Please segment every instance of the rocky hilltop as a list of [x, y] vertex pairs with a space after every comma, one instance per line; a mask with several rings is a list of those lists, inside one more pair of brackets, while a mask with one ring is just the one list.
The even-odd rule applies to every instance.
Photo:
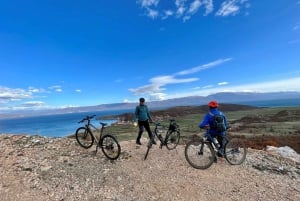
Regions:
[[169, 151], [164, 148], [160, 150], [158, 146], [153, 146], [146, 161], [142, 160], [146, 151], [146, 139], [142, 139], [142, 146], [136, 146], [134, 141], [121, 141], [122, 152], [119, 159], [115, 161], [110, 161], [106, 159], [102, 152], [95, 153], [95, 147], [84, 149], [78, 145], [74, 138], [48, 138], [36, 136], [10, 135], [0, 134], [0, 200], [11, 201], [19, 200], [26, 201], [38, 200], [65, 201], [83, 200], [126, 201], [167, 200], [174, 201], [178, 200], [198, 201], [219, 200], [226, 201], [239, 200], [256, 201], [260, 200], [267, 201], [300, 201], [300, 165], [299, 161], [282, 157], [278, 155], [261, 150], [249, 149], [246, 160], [242, 165], [236, 166], [229, 165], [226, 161], [220, 158], [208, 170], [197, 170], [188, 165], [184, 157], [184, 145], [179, 145], [176, 150]]

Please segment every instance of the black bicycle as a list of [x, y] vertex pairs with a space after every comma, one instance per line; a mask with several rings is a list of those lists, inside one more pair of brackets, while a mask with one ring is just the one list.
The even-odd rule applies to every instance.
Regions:
[[[180, 138], [180, 130], [179, 126], [176, 122], [175, 119], [170, 119], [169, 125], [168, 127], [164, 126], [159, 122], [155, 122], [155, 126], [153, 135], [153, 139], [150, 139], [147, 146], [147, 150], [145, 155], [144, 160], [146, 160], [149, 152], [151, 148], [156, 137], [159, 139], [160, 143], [160, 148], [162, 149], [163, 146], [166, 146], [168, 150], [172, 150], [175, 149], [179, 142]], [[163, 134], [165, 134], [165, 137], [163, 137]]]
[[[93, 116], [88, 116], [84, 118], [80, 121], [78, 123], [85, 123], [84, 127], [79, 127], [76, 131], [75, 135], [76, 139], [80, 146], [87, 149], [91, 147], [94, 143], [96, 140], [96, 154], [100, 146], [104, 154], [108, 159], [115, 160], [119, 157], [121, 150], [121, 148], [117, 140], [113, 135], [109, 134], [103, 134], [104, 129], [107, 124], [100, 121], [101, 127], [100, 129], [95, 126], [90, 122], [96, 115], [91, 115]], [[97, 131], [99, 134], [99, 138], [97, 138], [95, 134]], [[91, 129], [93, 128], [94, 130]]]
[[197, 169], [206, 169], [210, 167], [214, 163], [212, 162], [217, 162], [217, 156], [225, 157], [226, 160], [232, 165], [240, 165], [245, 161], [246, 157], [247, 149], [245, 144], [241, 139], [237, 138], [233, 138], [229, 139], [225, 136], [225, 143], [224, 152], [221, 151], [221, 148], [216, 138], [212, 138], [208, 137], [208, 129], [202, 139], [196, 139], [192, 140], [186, 144], [185, 151], [185, 157], [189, 164], [193, 167]]

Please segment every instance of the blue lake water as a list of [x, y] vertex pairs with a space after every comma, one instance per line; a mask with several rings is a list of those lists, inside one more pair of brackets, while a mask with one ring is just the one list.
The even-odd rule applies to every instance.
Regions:
[[75, 133], [76, 129], [80, 126], [84, 125], [83, 123], [79, 124], [78, 122], [88, 115], [94, 115], [95, 113], [97, 119], [92, 120], [91, 122], [98, 127], [100, 127], [99, 120], [97, 120], [99, 117], [101, 122], [104, 122], [110, 124], [117, 120], [101, 120], [101, 116], [113, 115], [128, 112], [134, 112], [131, 110], [120, 110], [118, 111], [107, 111], [79, 113], [74, 113], [54, 115], [39, 116], [31, 117], [27, 117], [7, 119], [0, 119], [0, 133], [11, 134], [20, 134], [37, 135], [51, 137], [64, 137]]

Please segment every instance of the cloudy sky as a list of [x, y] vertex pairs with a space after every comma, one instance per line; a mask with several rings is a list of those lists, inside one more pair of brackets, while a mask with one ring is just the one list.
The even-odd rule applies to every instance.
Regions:
[[158, 100], [197, 95], [205, 96], [214, 93], [227, 91], [262, 92], [287, 91], [300, 91], [300, 0], [294, 0], [143, 0], [110, 1], [94, 0], [14, 0], [4, 1], [0, 0], [0, 112], [22, 109], [44, 109], [126, 102], [137, 102], [139, 97], [145, 97], [147, 101]]

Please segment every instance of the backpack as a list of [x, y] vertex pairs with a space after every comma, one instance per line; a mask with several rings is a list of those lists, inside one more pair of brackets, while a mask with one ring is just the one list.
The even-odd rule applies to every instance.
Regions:
[[213, 126], [214, 127], [210, 128], [218, 132], [222, 132], [226, 131], [226, 128], [224, 116], [223, 117], [222, 113], [216, 114], [212, 114], [210, 111], [209, 113], [213, 118]]

